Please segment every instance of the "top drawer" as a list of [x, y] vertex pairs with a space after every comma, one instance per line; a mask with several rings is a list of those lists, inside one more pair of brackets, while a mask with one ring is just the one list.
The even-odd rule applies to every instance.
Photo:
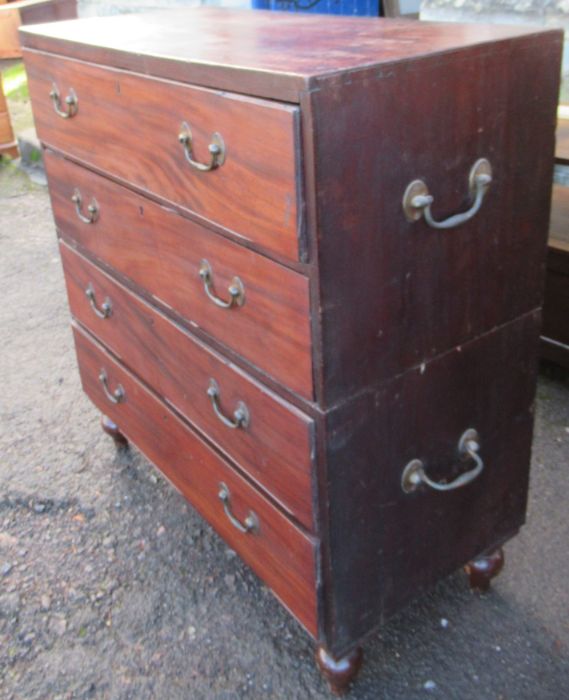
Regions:
[[[299, 111], [297, 107], [164, 81], [26, 50], [25, 56], [36, 126], [42, 141], [100, 170], [214, 223], [238, 237], [283, 257], [295, 260], [299, 259], [300, 203]], [[225, 157], [216, 156], [217, 167], [207, 171], [198, 169], [198, 164], [211, 165], [213, 142], [220, 143]], [[179, 137], [184, 122], [191, 132], [191, 142], [181, 143]], [[77, 103], [70, 104], [65, 100], [74, 95]], [[56, 89], [60, 99], [49, 96]], [[213, 137], [219, 133], [222, 143]]]

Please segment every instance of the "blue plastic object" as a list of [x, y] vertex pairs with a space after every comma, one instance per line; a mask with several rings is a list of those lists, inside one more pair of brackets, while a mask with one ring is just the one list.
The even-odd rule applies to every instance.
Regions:
[[380, 0], [252, 0], [252, 7], [256, 9], [327, 14], [346, 15], [375, 16], [379, 16], [380, 12]]

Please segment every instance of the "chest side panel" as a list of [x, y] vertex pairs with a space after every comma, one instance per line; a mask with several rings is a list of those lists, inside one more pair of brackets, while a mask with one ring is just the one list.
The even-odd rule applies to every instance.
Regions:
[[[329, 622], [330, 645], [339, 654], [408, 601], [485, 550], [512, 536], [524, 522], [532, 430], [537, 345], [540, 322], [539, 312], [532, 313], [403, 375], [330, 414], [327, 423], [328, 447], [328, 490], [331, 564], [333, 572]], [[435, 482], [448, 483], [475, 468], [475, 461], [460, 452], [460, 437], [469, 429], [477, 431], [483, 470], [469, 485], [442, 493], [423, 484], [413, 493], [404, 493], [401, 480], [407, 463], [420, 459], [428, 476]]]
[[[338, 76], [312, 97], [315, 112], [318, 236], [323, 339], [324, 401], [329, 406], [372, 384], [376, 384], [534, 309], [541, 304], [553, 155], [560, 44], [555, 32], [469, 50], [442, 54], [373, 70], [352, 77]], [[430, 227], [424, 219], [408, 222], [401, 203], [408, 184], [420, 178], [433, 196], [432, 215], [439, 220], [469, 209], [473, 203], [469, 190], [469, 170], [480, 157], [491, 162], [493, 179], [477, 214], [464, 224], [443, 231]]]

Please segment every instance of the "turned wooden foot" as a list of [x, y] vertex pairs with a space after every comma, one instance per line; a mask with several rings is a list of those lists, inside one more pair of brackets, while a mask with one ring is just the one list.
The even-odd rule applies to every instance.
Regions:
[[464, 567], [467, 574], [468, 574], [471, 588], [486, 592], [490, 586], [491, 579], [498, 575], [504, 566], [504, 555], [502, 547], [492, 552], [470, 562]]
[[346, 691], [362, 665], [363, 655], [362, 649], [358, 647], [345, 656], [338, 659], [334, 658], [324, 647], [320, 646], [317, 650], [316, 655], [317, 664], [322, 674], [326, 679], [332, 692], [337, 695], [341, 695]]
[[129, 444], [127, 439], [120, 431], [117, 425], [109, 418], [105, 415], [101, 415], [101, 426], [104, 432], [110, 436], [113, 440], [117, 449], [124, 450], [128, 448]]

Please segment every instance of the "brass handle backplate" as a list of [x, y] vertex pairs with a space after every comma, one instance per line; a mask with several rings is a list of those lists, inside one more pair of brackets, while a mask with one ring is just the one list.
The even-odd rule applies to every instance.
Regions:
[[458, 444], [458, 452], [461, 459], [472, 459], [475, 464], [474, 468], [462, 474], [449, 483], [433, 481], [427, 474], [424, 463], [418, 459], [414, 459], [407, 464], [403, 472], [401, 482], [403, 491], [410, 494], [424, 484], [437, 491], [450, 491], [466, 486], [479, 476], [485, 466], [479, 454], [480, 446], [478, 432], [473, 429], [468, 429], [462, 435]]
[[94, 288], [90, 283], [85, 290], [85, 293], [95, 314], [102, 319], [106, 319], [110, 317], [112, 313], [112, 305], [111, 300], [107, 297], [102, 304], [100, 308], [97, 306]]
[[53, 82], [52, 88], [49, 94], [51, 100], [55, 111], [61, 118], [68, 119], [73, 117], [77, 114], [78, 108], [78, 99], [76, 94], [72, 88], [69, 91], [69, 93], [65, 99], [65, 108], [63, 108], [59, 91], [57, 85]]
[[193, 154], [193, 139], [190, 127], [186, 121], [181, 124], [178, 140], [183, 146], [186, 159], [193, 168], [201, 172], [207, 172], [215, 169], [221, 166], [225, 161], [226, 151], [225, 144], [221, 135], [217, 132], [213, 133], [208, 149], [210, 156], [210, 163], [201, 163], [195, 160]]
[[436, 229], [447, 229], [455, 227], [473, 218], [481, 208], [483, 201], [492, 181], [492, 168], [490, 163], [486, 158], [481, 158], [474, 163], [469, 174], [469, 192], [473, 203], [467, 211], [454, 215], [442, 221], [436, 221], [432, 214], [431, 209], [434, 199], [424, 181], [420, 180], [414, 180], [406, 188], [402, 202], [403, 210], [408, 221], [414, 222], [424, 217], [427, 224]]
[[76, 214], [83, 223], [92, 224], [97, 221], [99, 214], [99, 206], [95, 198], [93, 198], [87, 208], [88, 215], [85, 215], [82, 210], [82, 196], [80, 190], [76, 188], [73, 193], [71, 200], [75, 205]]
[[107, 373], [104, 369], [101, 369], [99, 375], [99, 380], [103, 387], [104, 392], [109, 401], [114, 404], [118, 404], [124, 401], [126, 397], [125, 390], [119, 383], [113, 392], [109, 389]]
[[232, 429], [240, 428], [244, 429], [248, 427], [250, 420], [250, 414], [248, 408], [244, 402], [239, 401], [233, 414], [233, 418], [229, 418], [223, 414], [220, 405], [220, 389], [215, 379], [210, 379], [207, 394], [210, 397], [214, 412], [221, 422], [228, 427]]
[[245, 289], [243, 284], [239, 277], [234, 276], [228, 289], [230, 297], [227, 302], [216, 295], [213, 279], [213, 272], [208, 260], [201, 260], [199, 271], [199, 275], [204, 284], [204, 289], [207, 295], [217, 306], [227, 309], [238, 306], [242, 306], [245, 301]]
[[235, 528], [245, 534], [252, 533], [259, 530], [259, 522], [258, 518], [254, 512], [250, 511], [243, 524], [235, 517], [231, 511], [230, 496], [230, 492], [225, 483], [220, 482], [219, 487], [218, 498], [222, 501], [225, 514]]

